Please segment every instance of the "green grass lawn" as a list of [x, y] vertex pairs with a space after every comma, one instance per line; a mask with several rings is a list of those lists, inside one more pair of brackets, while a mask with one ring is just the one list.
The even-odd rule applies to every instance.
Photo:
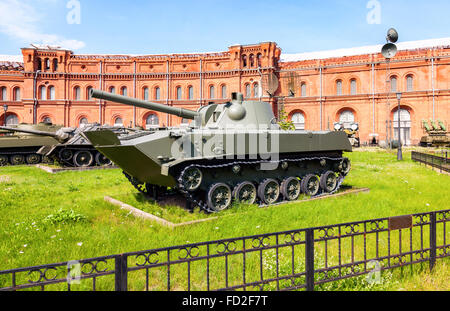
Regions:
[[[356, 188], [370, 188], [370, 192], [315, 201], [290, 204], [268, 208], [249, 207], [225, 212], [224, 217], [186, 227], [172, 229], [140, 219], [102, 200], [105, 195], [143, 206], [148, 210], [180, 221], [184, 220], [213, 217], [218, 215], [191, 214], [173, 207], [163, 210], [143, 201], [118, 169], [50, 174], [33, 167], [0, 167], [0, 270], [66, 261], [206, 241], [267, 233], [377, 218], [446, 209], [450, 208], [450, 177], [433, 171], [411, 161], [409, 153], [404, 154], [405, 162], [397, 162], [395, 153], [379, 152], [355, 152], [347, 155], [352, 161], [352, 170], [344, 184]], [[432, 276], [420, 265], [409, 272], [393, 272], [394, 280], [377, 289], [432, 289], [449, 290], [449, 260], [440, 260]], [[332, 287], [323, 289], [361, 289], [358, 284], [347, 281], [343, 287]], [[422, 278], [429, 281], [421, 282]]]

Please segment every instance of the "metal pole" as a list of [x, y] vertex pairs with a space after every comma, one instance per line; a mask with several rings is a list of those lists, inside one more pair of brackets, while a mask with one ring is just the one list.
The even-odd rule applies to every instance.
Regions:
[[430, 253], [429, 262], [430, 270], [432, 271], [435, 265], [436, 261], [436, 234], [436, 214], [437, 213], [433, 212], [430, 215]]
[[402, 159], [403, 161], [402, 154], [402, 150], [401, 133], [400, 116], [400, 98], [398, 101], [398, 145], [397, 160], [401, 161]]
[[8, 106], [4, 105], [4, 126], [8, 125], [6, 124], [7, 116], [7, 107]]
[[314, 234], [314, 230], [312, 229], [308, 229], [307, 231], [306, 229], [305, 244], [305, 263], [306, 283], [306, 290], [309, 291], [313, 291], [314, 289]]

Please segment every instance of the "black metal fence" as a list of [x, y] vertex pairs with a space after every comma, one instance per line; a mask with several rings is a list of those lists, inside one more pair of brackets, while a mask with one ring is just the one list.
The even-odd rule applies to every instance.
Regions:
[[377, 219], [304, 229], [236, 238], [128, 253], [54, 264], [0, 271], [0, 290], [16, 291], [26, 289], [49, 290], [109, 290], [124, 291], [128, 290], [149, 291], [247, 290], [314, 290], [316, 285], [428, 261], [431, 270], [435, 266], [436, 259], [450, 256], [449, 231], [447, 227], [450, 217], [450, 210], [445, 210], [397, 217]]
[[428, 154], [412, 151], [411, 156], [412, 160], [435, 168], [441, 171], [448, 172], [450, 172], [450, 160], [446, 151], [445, 156], [442, 157], [434, 155]]

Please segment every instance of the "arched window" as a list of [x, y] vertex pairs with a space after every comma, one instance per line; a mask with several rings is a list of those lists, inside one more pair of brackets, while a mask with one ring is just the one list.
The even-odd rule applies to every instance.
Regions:
[[306, 97], [307, 95], [306, 96], [307, 87], [305, 82], [304, 81], [301, 85], [301, 97]]
[[116, 87], [112, 86], [109, 88], [109, 92], [113, 94], [115, 94], [115, 88]]
[[262, 54], [260, 53], [258, 53], [257, 56], [257, 66], [260, 67], [261, 67]]
[[156, 87], [155, 90], [155, 94], [154, 99], [156, 100], [160, 100], [160, 94], [161, 96], [160, 92], [160, 88], [158, 87]]
[[77, 86], [75, 87], [74, 88], [74, 92], [73, 96], [74, 100], [80, 100], [81, 98], [81, 88]]
[[21, 91], [19, 87], [17, 87], [13, 89], [13, 101], [20, 101], [21, 99]]
[[242, 63], [243, 67], [247, 67], [247, 57], [244, 53], [244, 55], [242, 55]]
[[249, 56], [250, 67], [254, 67], [254, 56], [255, 55], [251, 54]]
[[86, 89], [86, 96], [87, 100], [91, 100], [93, 99], [90, 92], [93, 88], [94, 87], [88, 86]]
[[176, 99], [178, 100], [182, 100], [182, 89], [179, 85], [176, 89]]
[[336, 83], [336, 93], [338, 96], [342, 95], [342, 80], [337, 80]]
[[193, 100], [194, 98], [194, 93], [193, 86], [189, 86], [188, 89], [188, 98], [189, 100]]
[[88, 125], [88, 119], [86, 117], [82, 117], [79, 122], [79, 126], [81, 127], [86, 125], [87, 123]]
[[120, 117], [116, 117], [118, 118], [115, 118], [114, 122], [114, 126], [121, 127], [119, 126], [123, 126], [123, 119]]
[[0, 100], [2, 101], [6, 101], [7, 99], [7, 88], [5, 87], [1, 87], [0, 90]]
[[353, 112], [349, 110], [345, 110], [340, 113], [339, 120], [340, 123], [343, 124], [344, 128], [350, 128], [350, 127], [355, 121], [355, 117]]
[[37, 64], [37, 70], [42, 70], [42, 62], [41, 58], [37, 58], [36, 60]]
[[13, 114], [8, 114], [6, 118], [6, 126], [18, 125], [19, 123], [19, 121], [17, 115]]
[[55, 87], [53, 86], [49, 86], [48, 89], [48, 99], [51, 100], [55, 100]]
[[259, 97], [259, 85], [258, 83], [254, 83], [253, 86], [253, 91], [254, 97]]
[[149, 91], [148, 87], [144, 87], [143, 90], [143, 99], [146, 101], [150, 100], [149, 99]]
[[159, 126], [159, 120], [157, 115], [155, 114], [149, 114], [146, 119], [146, 128], [150, 128]]
[[51, 124], [52, 122], [51, 118], [48, 116], [46, 116], [42, 118], [42, 122], [44, 123]]
[[407, 91], [409, 92], [414, 91], [414, 86], [413, 84], [414, 80], [412, 75], [408, 75], [406, 79], [407, 83], [406, 82], [407, 86]]
[[123, 86], [124, 87], [121, 87], [120, 91], [120, 95], [127, 96], [127, 87]]
[[215, 97], [215, 88], [212, 84], [209, 88], [209, 97], [210, 99], [214, 99]]
[[395, 76], [391, 77], [391, 92], [397, 92], [397, 78], [398, 77]]
[[221, 97], [222, 99], [226, 99], [227, 97], [227, 87], [226, 85], [222, 85], [221, 90]]
[[54, 58], [53, 61], [53, 71], [57, 71], [58, 67], [58, 62], [57, 58]]
[[[397, 109], [394, 113], [393, 115], [394, 139], [398, 141], [398, 130], [399, 122], [400, 124], [400, 135], [402, 144], [410, 145], [411, 143], [411, 115], [409, 111], [405, 109], [401, 109], [399, 110]], [[399, 113], [400, 115], [400, 122], [399, 121]]]
[[350, 91], [351, 95], [356, 95], [357, 93], [357, 83], [355, 79], [352, 79], [350, 82], [351, 87]]
[[300, 112], [297, 112], [293, 114], [291, 120], [294, 124], [296, 129], [300, 130], [304, 130], [305, 128], [305, 119], [304, 114]]
[[46, 87], [44, 86], [40, 86], [39, 91], [39, 98], [42, 100], [46, 100], [47, 98]]
[[251, 88], [250, 84], [246, 84], [245, 87], [245, 96], [246, 98], [250, 98], [251, 96]]
[[44, 69], [46, 70], [50, 70], [50, 60], [47, 58], [46, 58], [44, 63], [45, 67]]

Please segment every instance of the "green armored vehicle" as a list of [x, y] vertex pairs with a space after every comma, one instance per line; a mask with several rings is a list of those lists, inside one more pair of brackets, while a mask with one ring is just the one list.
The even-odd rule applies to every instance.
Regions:
[[282, 131], [276, 121], [271, 105], [265, 102], [251, 101], [243, 101], [243, 94], [233, 93], [231, 102], [223, 104], [210, 104], [193, 111], [149, 102], [96, 90], [91, 90], [92, 97], [171, 114], [183, 118], [194, 120], [187, 126], [151, 132], [142, 131], [134, 134], [121, 136], [107, 130], [87, 131], [83, 133], [91, 142], [94, 147], [120, 167], [133, 185], [139, 190], [155, 197], [176, 191], [186, 197], [188, 207], [198, 206], [208, 212], [218, 212], [227, 208], [234, 202], [265, 205], [297, 200], [301, 193], [311, 196], [335, 192], [350, 170], [350, 161], [342, 156], [344, 151], [353, 151], [345, 132], [326, 132]]
[[59, 142], [52, 136], [45, 137], [22, 131], [46, 131], [53, 134], [57, 132], [62, 126], [50, 124], [51, 123], [40, 123], [35, 125], [31, 124], [20, 124], [10, 128], [0, 127], [0, 166], [10, 165], [35, 164], [41, 163], [46, 158], [38, 154], [38, 150], [43, 146], [56, 144]]
[[423, 120], [422, 123], [424, 129], [427, 133], [427, 136], [424, 136], [421, 138], [420, 145], [424, 147], [431, 147], [450, 146], [450, 137], [448, 133], [447, 134], [447, 129], [442, 121], [438, 120], [438, 123], [434, 122], [435, 121], [430, 121], [431, 127], [426, 120]]
[[64, 166], [71, 167], [107, 166], [113, 163], [102, 154], [97, 151], [85, 137], [81, 135], [84, 131], [94, 131], [100, 129], [108, 129], [118, 134], [122, 134], [139, 131], [136, 129], [130, 129], [123, 127], [116, 127], [94, 123], [95, 124], [86, 124], [79, 128], [61, 127], [55, 132], [51, 132], [34, 129], [16, 129], [5, 127], [0, 127], [0, 130], [13, 131], [24, 133], [23, 135], [32, 135], [41, 139], [46, 144], [41, 144], [36, 152], [37, 156], [54, 159]]

